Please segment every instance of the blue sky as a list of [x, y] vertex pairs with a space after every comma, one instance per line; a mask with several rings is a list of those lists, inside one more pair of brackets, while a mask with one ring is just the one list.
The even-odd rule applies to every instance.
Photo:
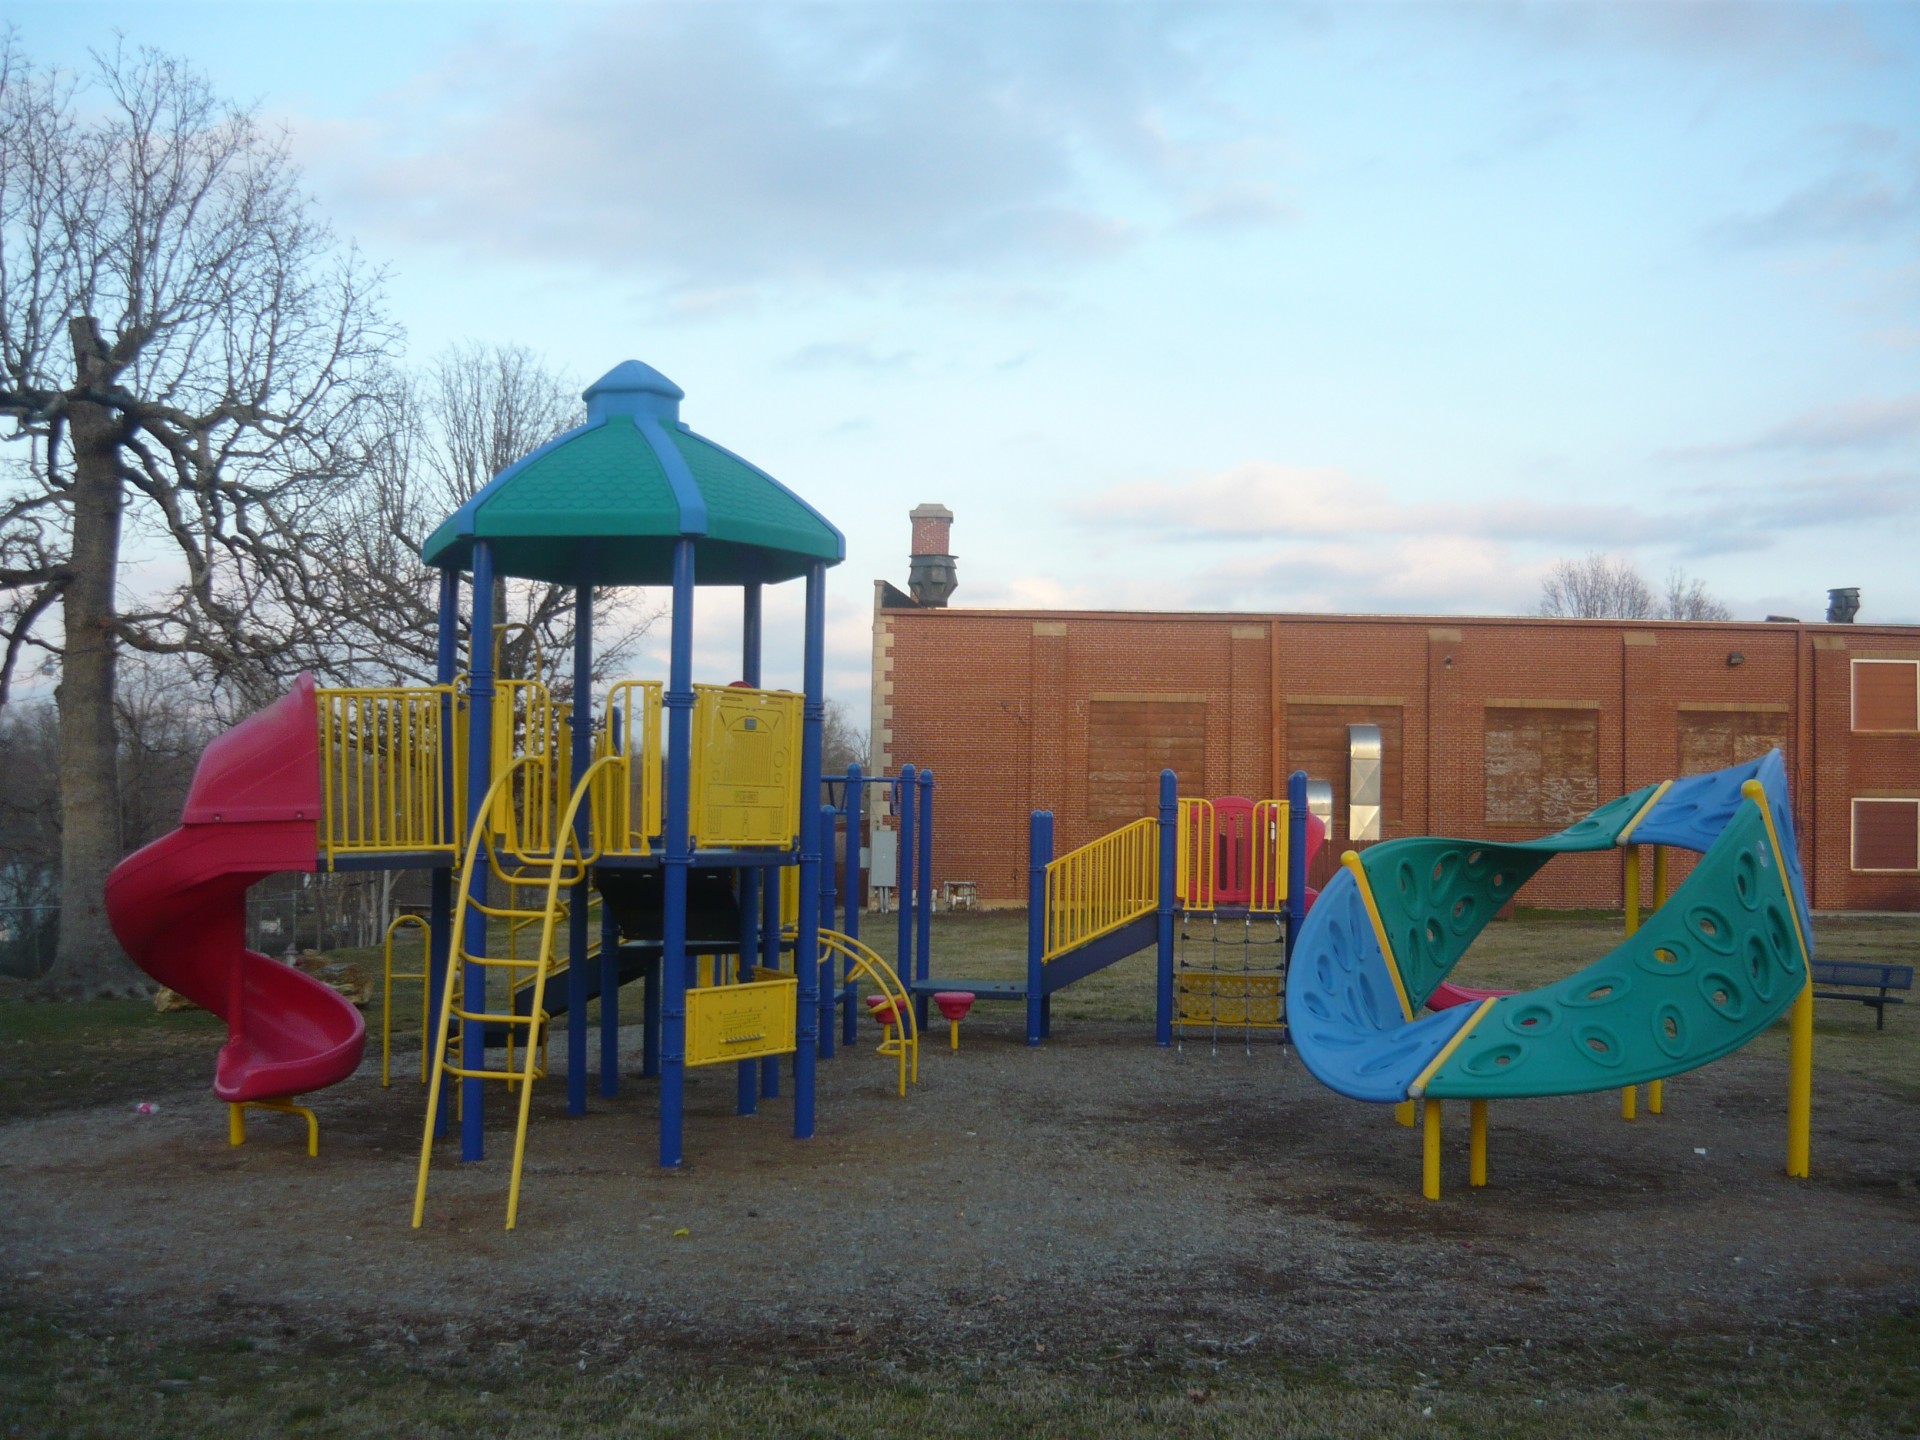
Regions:
[[[1860, 585], [1864, 620], [1920, 622], [1920, 7], [1821, 4], [1207, 5], [144, 5], [43, 5], [16, 20], [29, 53], [76, 64], [114, 31], [185, 54], [287, 131], [334, 226], [391, 270], [389, 300], [422, 359], [461, 339], [525, 344], [585, 381], [629, 355], [658, 366], [687, 389], [684, 418], [790, 483], [848, 533], [849, 562], [832, 577], [830, 689], [864, 695], [871, 579], [904, 580], [908, 508], [936, 500], [954, 509], [961, 605], [1483, 613], [1531, 610], [1547, 563], [1594, 549], [1632, 557], [1652, 579], [1682, 565], [1745, 617], [1822, 614], [1827, 586]], [[724, 670], [733, 612], [722, 602], [702, 616], [711, 664]]]

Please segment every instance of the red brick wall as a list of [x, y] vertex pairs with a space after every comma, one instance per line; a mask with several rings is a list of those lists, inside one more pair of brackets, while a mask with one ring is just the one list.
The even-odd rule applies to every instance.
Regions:
[[[1679, 773], [1682, 711], [1785, 711], [1782, 720], [1813, 903], [1822, 908], [1920, 909], [1920, 875], [1855, 875], [1850, 868], [1850, 799], [1920, 794], [1920, 735], [1852, 734], [1850, 658], [1920, 658], [1920, 631], [1913, 628], [1482, 619], [1152, 614], [900, 609], [878, 617], [891, 633], [891, 691], [876, 706], [876, 735], [884, 719], [889, 770], [906, 761], [935, 770], [938, 789], [934, 879], [974, 879], [988, 901], [1023, 901], [1028, 810], [1053, 810], [1059, 851], [1095, 838], [1088, 811], [1090, 703], [1162, 696], [1205, 704], [1205, 776], [1180, 775], [1182, 794], [1266, 796], [1284, 788], [1289, 706], [1323, 720], [1330, 706], [1345, 720], [1397, 716], [1401, 751], [1388, 760], [1398, 797], [1387, 806], [1385, 833], [1527, 838], [1535, 829], [1487, 823], [1485, 734], [1487, 707], [1572, 707], [1596, 714], [1598, 789], [1601, 800]], [[1616, 907], [1624, 901], [1619, 853], [1557, 859], [1527, 890], [1535, 905]], [[1344, 806], [1345, 770], [1331, 778]]]
[[921, 517], [911, 519], [911, 554], [916, 556], [927, 555], [946, 555], [950, 553], [950, 532], [952, 523], [950, 519]]

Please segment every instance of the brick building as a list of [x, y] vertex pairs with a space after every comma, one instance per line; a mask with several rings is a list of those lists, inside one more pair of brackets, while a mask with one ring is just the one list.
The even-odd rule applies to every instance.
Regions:
[[[1174, 768], [1184, 795], [1278, 797], [1293, 768], [1332, 783], [1331, 852], [1348, 847], [1349, 726], [1379, 728], [1382, 838], [1420, 833], [1522, 839], [1558, 828], [1608, 798], [1660, 779], [1726, 766], [1777, 744], [1788, 758], [1812, 903], [1823, 909], [1920, 910], [1920, 627], [1788, 622], [1635, 622], [1501, 618], [966, 610], [945, 605], [956, 580], [943, 507], [916, 508], [910, 593], [875, 582], [872, 759], [886, 774], [909, 762], [936, 772], [935, 881], [973, 880], [986, 903], [1024, 902], [1026, 817], [1032, 808], [1054, 811], [1061, 852], [1151, 811], [1159, 770]], [[1528, 887], [1533, 904], [1618, 907], [1624, 900], [1619, 856], [1566, 856]]]

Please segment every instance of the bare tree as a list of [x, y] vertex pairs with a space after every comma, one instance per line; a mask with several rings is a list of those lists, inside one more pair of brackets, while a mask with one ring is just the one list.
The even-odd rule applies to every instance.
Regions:
[[57, 936], [59, 827], [55, 767], [59, 740], [51, 704], [31, 702], [0, 711], [0, 752], [7, 760], [0, 768], [0, 974], [31, 980], [43, 973]]
[[1551, 617], [1639, 619], [1730, 620], [1732, 611], [1708, 592], [1703, 581], [1676, 567], [1669, 572], [1663, 594], [1654, 591], [1631, 560], [1592, 552], [1581, 558], [1555, 560], [1543, 580], [1538, 614]]
[[[420, 546], [435, 527], [501, 471], [584, 419], [574, 387], [522, 347], [467, 345], [448, 350], [418, 379], [396, 379], [378, 413], [370, 419], [365, 480], [340, 509], [330, 550], [338, 557], [334, 673], [429, 684], [434, 674], [437, 597], [434, 575], [419, 562]], [[570, 654], [574, 637], [574, 591], [544, 582], [503, 579], [496, 584], [495, 612], [504, 628], [499, 665], [506, 676], [530, 676], [538, 653], [561, 692], [570, 688]], [[595, 598], [596, 675], [608, 674], [623, 661], [653, 618], [644, 606], [618, 606], [609, 593]]]
[[[315, 637], [297, 622], [322, 581], [320, 541], [338, 492], [360, 468], [355, 443], [398, 336], [382, 315], [377, 280], [313, 213], [281, 139], [263, 133], [251, 114], [220, 98], [190, 65], [151, 50], [98, 53], [85, 79], [33, 65], [10, 32], [0, 39], [0, 410], [18, 447], [0, 496], [7, 663], [33, 644], [59, 653], [62, 916], [60, 951], [45, 988], [66, 997], [132, 993], [144, 984], [120, 956], [102, 910], [103, 881], [120, 854], [114, 704], [118, 647], [194, 657], [209, 681], [258, 701], [312, 651]], [[177, 587], [126, 610], [117, 590], [125, 535], [184, 573]], [[58, 638], [44, 630], [58, 600]]]
[[1654, 618], [1657, 608], [1653, 593], [1630, 560], [1616, 559], [1593, 551], [1579, 560], [1562, 559], [1554, 562], [1543, 581], [1539, 613], [1544, 616], [1572, 618], [1614, 618], [1637, 619]]
[[1727, 621], [1733, 618], [1731, 609], [1708, 591], [1701, 579], [1687, 575], [1685, 571], [1676, 566], [1666, 575], [1663, 618], [1693, 621]]
[[868, 749], [866, 731], [857, 724], [852, 708], [838, 699], [829, 696], [825, 702], [822, 736], [822, 773], [826, 775], [843, 775], [851, 764], [866, 764]]

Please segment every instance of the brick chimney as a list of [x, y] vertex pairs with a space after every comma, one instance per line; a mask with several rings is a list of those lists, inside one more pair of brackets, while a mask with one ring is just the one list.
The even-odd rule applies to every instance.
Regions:
[[954, 516], [943, 504], [921, 504], [909, 512], [912, 525], [909, 579], [909, 589], [916, 603], [926, 608], [944, 608], [957, 585], [956, 567], [950, 544], [950, 529]]

